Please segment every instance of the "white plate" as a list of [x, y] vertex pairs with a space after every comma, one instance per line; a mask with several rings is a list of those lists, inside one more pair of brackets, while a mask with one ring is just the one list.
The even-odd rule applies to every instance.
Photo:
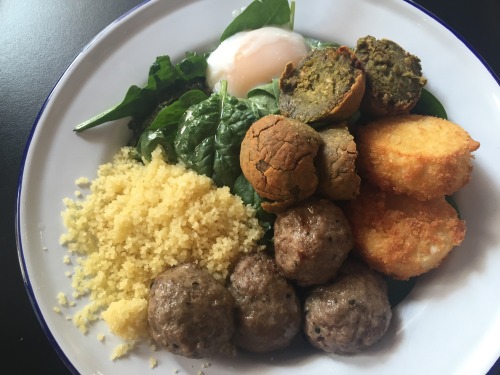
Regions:
[[[414, 5], [398, 0], [296, 0], [296, 31], [354, 46], [358, 37], [369, 34], [394, 40], [421, 58], [428, 89], [441, 99], [451, 120], [463, 126], [482, 145], [476, 153], [472, 180], [456, 197], [469, 228], [463, 246], [454, 250], [439, 269], [423, 277], [408, 298], [396, 308], [391, 330], [380, 344], [362, 354], [344, 357], [308, 351], [304, 353], [294, 351], [286, 356], [240, 356], [232, 360], [210, 359], [211, 367], [202, 369], [203, 361], [185, 359], [161, 352], [156, 354], [162, 374], [178, 369], [183, 374], [195, 374], [201, 369], [206, 375], [245, 373], [268, 374], [485, 374], [500, 354], [500, 297], [500, 229], [500, 91], [498, 83], [471, 50], [443, 25]], [[65, 251], [57, 241], [64, 230], [59, 213], [63, 210], [62, 198], [74, 196], [74, 180], [81, 176], [95, 177], [98, 164], [107, 162], [127, 138], [125, 122], [108, 125], [77, 135], [72, 130], [76, 124], [119, 102], [130, 85], [145, 83], [148, 68], [157, 55], [168, 54], [178, 59], [188, 50], [197, 50], [215, 42], [232, 17], [232, 11], [248, 4], [249, 0], [211, 0], [201, 1], [171, 0], [148, 2], [106, 28], [78, 57], [65, 73], [48, 99], [33, 129], [26, 153], [19, 190], [17, 223], [20, 259], [29, 293], [42, 323], [51, 336], [56, 349], [75, 371], [84, 374], [140, 374], [149, 370], [149, 351], [145, 350], [114, 363], [108, 358], [115, 342], [109, 334], [105, 343], [98, 342], [95, 334], [106, 329], [99, 325], [86, 337], [53, 309], [58, 291], [71, 295], [70, 281], [63, 273], [70, 269], [62, 261]]]

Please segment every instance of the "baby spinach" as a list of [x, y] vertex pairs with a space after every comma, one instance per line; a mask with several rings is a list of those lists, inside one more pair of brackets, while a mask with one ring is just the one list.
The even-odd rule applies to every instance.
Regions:
[[413, 277], [407, 280], [397, 280], [392, 278], [388, 276], [383, 276], [386, 282], [387, 288], [387, 292], [389, 301], [391, 308], [394, 308], [401, 302], [406, 298], [413, 289], [417, 282], [419, 278], [417, 277]]
[[146, 130], [156, 130], [164, 128], [171, 125], [177, 125], [184, 112], [191, 106], [207, 99], [208, 95], [204, 92], [200, 90], [190, 90], [182, 95], [181, 97], [170, 105], [163, 108], [158, 114]]
[[421, 96], [415, 107], [412, 109], [411, 113], [423, 115], [428, 115], [437, 117], [447, 119], [447, 115], [446, 111], [444, 107], [438, 99], [426, 89], [422, 89]]
[[220, 42], [239, 32], [249, 30], [253, 30], [267, 26], [281, 26], [291, 22], [291, 11], [288, 0], [254, 0], [229, 24], [223, 32], [220, 38]]
[[150, 161], [152, 152], [159, 146], [161, 146], [164, 152], [165, 158], [171, 163], [176, 163], [178, 160], [173, 144], [176, 133], [176, 128], [172, 126], [168, 128], [155, 130], [147, 130], [141, 134], [136, 147], [137, 157], [140, 160], [144, 159]]
[[306, 44], [307, 45], [313, 50], [317, 49], [332, 48], [336, 48], [340, 47], [340, 44], [328, 41], [325, 41], [309, 37], [304, 37], [304, 40]]
[[147, 160], [151, 160], [151, 153], [155, 150], [158, 145], [162, 146], [166, 157], [169, 162], [174, 163], [178, 161], [174, 146], [174, 142], [178, 129], [178, 125], [181, 118], [188, 108], [208, 98], [207, 94], [200, 90], [190, 90], [182, 95], [179, 99], [161, 109], [146, 130], [141, 135], [137, 144], [137, 150], [140, 156]]
[[149, 69], [148, 80], [146, 85], [141, 88], [135, 85], [130, 87], [121, 103], [77, 125], [74, 130], [80, 132], [107, 122], [131, 116], [136, 124], [142, 123], [153, 111], [158, 104], [178, 95], [186, 90], [193, 82], [205, 77], [207, 65], [206, 55], [192, 52], [188, 52], [182, 61], [174, 65], [169, 56], [159, 56]]
[[258, 117], [263, 117], [270, 114], [277, 114], [280, 112], [278, 103], [280, 92], [279, 83], [279, 79], [273, 79], [272, 82], [255, 88], [249, 91], [247, 95], [247, 101]]
[[445, 198], [448, 203], [454, 208], [457, 213], [459, 219], [461, 219], [461, 213], [458, 205], [453, 195], [446, 195]]
[[206, 175], [212, 178], [217, 186], [228, 186], [232, 188], [241, 171], [239, 160], [240, 145], [248, 129], [257, 118], [252, 110], [246, 102], [228, 94], [224, 83], [220, 92], [212, 94], [209, 98], [196, 105], [191, 106], [184, 114], [180, 120], [179, 127], [174, 143], [177, 156], [186, 166], [200, 174]]
[[261, 205], [265, 200], [259, 196], [253, 187], [242, 173], [236, 180], [232, 192], [236, 195], [240, 196], [244, 203], [253, 207], [256, 209], [256, 216], [259, 221], [260, 225], [264, 228], [265, 232], [263, 240], [266, 244], [271, 244], [273, 237], [273, 228], [276, 217], [276, 215], [268, 212], [263, 209]]

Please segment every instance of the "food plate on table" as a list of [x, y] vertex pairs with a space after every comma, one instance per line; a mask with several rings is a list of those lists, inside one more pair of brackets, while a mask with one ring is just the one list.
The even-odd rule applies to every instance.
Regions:
[[215, 0], [211, 1], [148, 1], [108, 27], [93, 40], [69, 67], [49, 96], [33, 128], [26, 150], [19, 188], [17, 222], [19, 256], [27, 288], [35, 310], [55, 349], [74, 374], [137, 374], [149, 370], [152, 358], [161, 372], [219, 374], [250, 373], [271, 374], [333, 373], [354, 374], [422, 373], [439, 374], [485, 374], [500, 354], [497, 343], [500, 332], [500, 299], [496, 298], [500, 277], [496, 267], [500, 262], [500, 193], [500, 166], [496, 161], [500, 156], [500, 89], [497, 80], [471, 49], [437, 20], [413, 3], [393, 0], [380, 1], [368, 0], [296, 0], [294, 30], [306, 36], [354, 47], [358, 38], [367, 35], [393, 40], [420, 58], [428, 89], [443, 104], [449, 119], [463, 127], [481, 146], [474, 156], [471, 181], [454, 196], [462, 218], [468, 223], [464, 242], [451, 252], [440, 267], [418, 278], [415, 286], [407, 297], [395, 307], [389, 330], [380, 342], [362, 353], [346, 356], [327, 354], [297, 342], [285, 351], [261, 355], [239, 353], [236, 357], [190, 359], [140, 345], [122, 359], [110, 360], [111, 352], [121, 341], [109, 333], [105, 323], [100, 320], [84, 335], [70, 321], [73, 305], [61, 310], [58, 295], [71, 296], [71, 260], [58, 240], [65, 231], [61, 217], [64, 197], [75, 197], [75, 181], [83, 175], [94, 180], [99, 165], [110, 162], [113, 156], [130, 138], [125, 118], [81, 134], [72, 132], [76, 125], [120, 102], [130, 85], [145, 85], [145, 73], [157, 56], [169, 54], [174, 62], [182, 59], [186, 51], [210, 51], [217, 45], [219, 37], [233, 18], [233, 13], [248, 5], [249, 1]]

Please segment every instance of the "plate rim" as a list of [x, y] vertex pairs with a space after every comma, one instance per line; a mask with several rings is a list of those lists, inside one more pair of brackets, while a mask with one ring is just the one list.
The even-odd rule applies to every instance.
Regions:
[[[55, 338], [46, 321], [34, 294], [33, 288], [27, 268], [22, 238], [21, 218], [20, 214], [22, 201], [21, 202], [25, 170], [27, 159], [33, 139], [41, 118], [52, 99], [54, 92], [59, 86], [61, 82], [80, 60], [84, 59], [88, 51], [101, 40], [114, 30], [118, 24], [123, 22], [144, 7], [157, 2], [154, 0], [143, 0], [110, 23], [95, 35], [77, 54], [72, 60], [59, 77], [47, 96], [40, 109], [32, 125], [24, 147], [20, 164], [17, 183], [15, 214], [15, 234], [17, 253], [23, 281], [26, 290], [32, 307], [44, 333], [52, 347], [56, 352], [61, 360], [72, 374], [79, 374], [79, 372], [67, 356]], [[500, 85], [500, 78], [481, 55], [462, 35], [433, 13], [421, 5], [416, 3], [412, 0], [402, 0], [436, 21], [442, 26], [449, 31], [473, 54], [486, 69], [498, 85]], [[487, 368], [492, 369], [498, 359], [494, 359]]]
[[55, 90], [59, 87], [60, 83], [79, 61], [84, 58], [87, 52], [91, 50], [93, 46], [108, 35], [116, 26], [130, 17], [136, 12], [149, 4], [153, 3], [156, 0], [143, 0], [107, 25], [92, 38], [77, 54], [61, 74], [45, 99], [34, 121], [25, 144], [19, 169], [16, 194], [15, 225], [15, 236], [18, 259], [24, 286], [28, 295], [30, 303], [35, 313], [37, 319], [46, 337], [58, 356], [71, 373], [75, 375], [79, 375], [80, 373], [69, 359], [55, 338], [48, 325], [40, 308], [35, 296], [28, 272], [23, 247], [22, 237], [21, 218], [20, 214], [22, 201], [22, 191], [27, 158], [33, 138], [38, 126], [40, 120], [44, 113], [46, 108], [51, 101]]

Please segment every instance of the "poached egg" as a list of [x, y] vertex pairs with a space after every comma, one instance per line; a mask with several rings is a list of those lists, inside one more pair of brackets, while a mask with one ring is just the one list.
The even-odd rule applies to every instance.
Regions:
[[227, 81], [228, 94], [243, 98], [252, 88], [267, 83], [280, 76], [286, 65], [290, 62], [295, 65], [307, 55], [308, 49], [302, 35], [291, 31], [276, 27], [265, 27], [255, 30], [240, 32], [224, 40], [208, 58], [207, 82], [212, 91], [218, 91], [221, 80]]

